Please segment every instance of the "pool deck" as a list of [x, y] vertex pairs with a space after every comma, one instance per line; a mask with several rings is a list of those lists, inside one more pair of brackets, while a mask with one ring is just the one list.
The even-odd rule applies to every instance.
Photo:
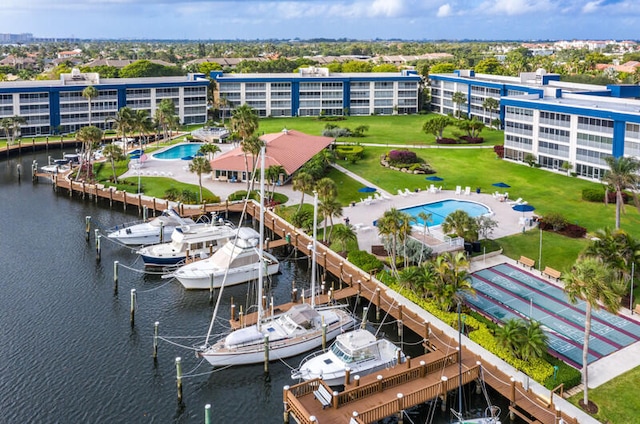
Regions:
[[[426, 189], [431, 183], [425, 180], [425, 190], [404, 196], [398, 195], [397, 190], [404, 191], [405, 187], [398, 187], [394, 193], [388, 192], [357, 175], [336, 164], [334, 167], [364, 185], [377, 188], [388, 200], [378, 200], [357, 202], [355, 206], [343, 206], [343, 217], [348, 217], [351, 225], [356, 229], [359, 245], [362, 250], [371, 251], [371, 246], [382, 244], [372, 223], [382, 216], [384, 212], [394, 207], [400, 209], [446, 199], [468, 200], [481, 203], [490, 208], [494, 214], [492, 218], [499, 222], [499, 226], [492, 232], [491, 238], [497, 238], [522, 232], [523, 228], [520, 222], [523, 214], [512, 210], [512, 205], [506, 202], [501, 202], [490, 194], [472, 192], [468, 195], [456, 195], [454, 190], [443, 189], [435, 193], [430, 193]], [[198, 185], [198, 175], [187, 170], [189, 162], [180, 159], [170, 160], [155, 159], [151, 154], [144, 163], [141, 169], [144, 177], [167, 176], [182, 182]], [[203, 186], [219, 196], [224, 200], [232, 193], [246, 188], [246, 182], [235, 183], [213, 180], [208, 176], [202, 176]], [[436, 250], [442, 250], [437, 247], [444, 236], [438, 227], [430, 228], [427, 234], [422, 234], [422, 226], [415, 226], [414, 237], [424, 241]], [[301, 193], [293, 190], [291, 183], [277, 188], [277, 191], [289, 197], [288, 205], [300, 204]], [[216, 144], [224, 152], [233, 149], [234, 144]], [[136, 177], [135, 170], [130, 169], [123, 177]], [[370, 193], [360, 193], [365, 200]], [[305, 201], [310, 202], [312, 197], [306, 195]], [[532, 213], [528, 212], [523, 215], [530, 218]], [[526, 227], [526, 230], [535, 230], [535, 227]]]

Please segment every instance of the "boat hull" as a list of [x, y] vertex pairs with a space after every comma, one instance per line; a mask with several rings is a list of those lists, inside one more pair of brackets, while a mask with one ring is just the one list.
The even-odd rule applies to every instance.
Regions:
[[172, 233], [175, 227], [163, 227], [163, 238], [160, 237], [160, 229], [153, 231], [142, 233], [134, 233], [128, 234], [126, 228], [121, 229], [107, 235], [109, 239], [113, 239], [123, 244], [130, 246], [135, 246], [156, 244], [170, 239]]
[[[225, 270], [214, 272], [214, 288], [221, 288], [224, 279], [224, 286], [227, 287], [248, 282], [248, 281], [257, 280], [259, 276], [259, 269], [256, 267], [244, 267], [231, 270], [228, 272], [225, 280]], [[208, 290], [211, 286], [211, 273], [203, 272], [198, 273], [182, 274], [178, 272], [173, 274], [186, 290]], [[268, 264], [265, 275], [272, 275], [278, 272], [279, 268], [279, 262]]]
[[[225, 349], [215, 350], [215, 346], [203, 352], [199, 352], [198, 356], [202, 357], [215, 367], [245, 365], [263, 363], [265, 358], [264, 346], [264, 342], [259, 342], [244, 347], [240, 347], [231, 351]], [[292, 339], [280, 339], [269, 342], [269, 360], [271, 361], [289, 358], [321, 347], [322, 343], [322, 330], [317, 330], [312, 333], [308, 333], [303, 337]], [[327, 328], [326, 337], [327, 342], [333, 339], [353, 326], [354, 320], [350, 318], [346, 312], [342, 311], [344, 315], [342, 319]]]

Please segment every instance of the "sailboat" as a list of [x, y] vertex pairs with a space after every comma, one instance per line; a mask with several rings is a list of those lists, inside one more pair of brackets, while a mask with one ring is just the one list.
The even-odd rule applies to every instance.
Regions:
[[483, 392], [488, 405], [484, 413], [484, 417], [470, 418], [464, 419], [463, 414], [462, 395], [463, 391], [462, 378], [462, 332], [461, 309], [461, 303], [459, 302], [457, 307], [458, 319], [458, 331], [459, 361], [459, 376], [458, 399], [458, 412], [451, 408], [451, 411], [455, 418], [452, 424], [501, 424], [500, 417], [501, 410], [498, 406], [492, 405], [489, 399], [483, 381], [482, 388]]
[[[268, 347], [268, 360], [284, 359], [321, 347], [323, 340], [330, 341], [339, 334], [352, 328], [355, 322], [354, 318], [344, 308], [334, 307], [316, 307], [314, 294], [315, 290], [315, 271], [316, 247], [315, 232], [317, 224], [317, 194], [314, 203], [314, 232], [312, 258], [312, 291], [311, 304], [304, 303], [295, 305], [286, 311], [265, 317], [262, 303], [258, 301], [258, 316], [256, 324], [235, 330], [212, 345], [208, 343], [220, 300], [219, 296], [204, 346], [196, 353], [214, 366], [247, 365], [265, 361], [265, 347]], [[259, 248], [260, 262], [264, 260], [263, 242], [264, 238], [264, 194], [265, 146], [261, 151], [260, 214], [260, 227]], [[259, 266], [257, 299], [262, 299], [263, 289], [264, 266]]]

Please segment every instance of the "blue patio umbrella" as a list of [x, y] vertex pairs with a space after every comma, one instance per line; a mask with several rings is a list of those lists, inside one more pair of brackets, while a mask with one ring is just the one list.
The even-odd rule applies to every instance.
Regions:
[[425, 178], [425, 179], [431, 181], [443, 181], [444, 179], [438, 176], [430, 176]]
[[535, 210], [535, 207], [532, 206], [527, 204], [517, 204], [512, 207], [512, 209], [515, 211], [522, 212], [524, 216], [525, 211], [526, 212], [530, 212]]
[[376, 188], [372, 187], [371, 187], [366, 186], [361, 188], [357, 191], [364, 193], [369, 193], [376, 192], [377, 190]]
[[492, 184], [493, 186], [503, 188], [510, 188], [510, 185], [507, 184], [503, 182], [499, 182]]

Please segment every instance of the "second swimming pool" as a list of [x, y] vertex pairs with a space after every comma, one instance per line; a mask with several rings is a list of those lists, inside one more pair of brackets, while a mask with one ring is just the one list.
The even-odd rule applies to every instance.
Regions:
[[154, 159], [181, 159], [190, 156], [196, 156], [197, 153], [202, 145], [202, 143], [184, 143], [175, 145], [164, 151], [153, 154]]
[[457, 210], [462, 210], [468, 213], [471, 217], [475, 217], [491, 213], [491, 210], [483, 204], [471, 201], [451, 199], [447, 199], [439, 201], [402, 209], [401, 211], [409, 214], [416, 218], [417, 225], [424, 225], [424, 221], [419, 216], [420, 212], [424, 212], [431, 215], [432, 222], [429, 222], [429, 226], [435, 226], [440, 225], [449, 214]]

